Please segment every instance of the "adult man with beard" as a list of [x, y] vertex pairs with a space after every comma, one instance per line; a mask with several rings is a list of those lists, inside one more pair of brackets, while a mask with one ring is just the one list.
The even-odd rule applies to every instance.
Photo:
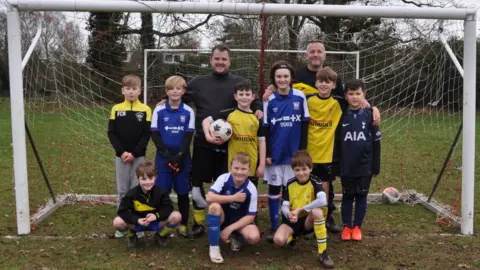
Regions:
[[[237, 107], [234, 97], [235, 85], [245, 78], [229, 73], [229, 69], [231, 62], [231, 57], [230, 50], [225, 44], [220, 44], [212, 47], [211, 54], [210, 63], [212, 67], [212, 72], [208, 74], [199, 76], [195, 78], [188, 83], [184, 101], [193, 103], [196, 109], [195, 119], [195, 125], [194, 148], [193, 148], [191, 177], [192, 181], [192, 193], [194, 224], [192, 229], [189, 233], [190, 236], [195, 238], [201, 236], [205, 229], [205, 209], [207, 205], [203, 183], [210, 182], [228, 171], [227, 162], [226, 144], [218, 138], [212, 137], [207, 140], [203, 132], [202, 126], [202, 122], [206, 117], [219, 114], [221, 110]], [[257, 100], [251, 104], [252, 109], [259, 120], [262, 116], [261, 109], [263, 105], [261, 101]]]

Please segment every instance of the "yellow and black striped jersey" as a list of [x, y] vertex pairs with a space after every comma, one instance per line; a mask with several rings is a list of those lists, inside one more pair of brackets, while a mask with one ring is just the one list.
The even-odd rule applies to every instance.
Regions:
[[108, 136], [117, 156], [120, 157], [125, 152], [130, 152], [136, 157], [141, 156], [145, 156], [146, 148], [151, 135], [151, 127], [150, 129], [152, 113], [150, 107], [142, 103], [138, 99], [132, 102], [127, 100], [114, 106], [111, 111], [108, 129]]
[[307, 96], [307, 103], [310, 114], [310, 119], [308, 129], [307, 150], [311, 156], [313, 163], [331, 163], [333, 159], [335, 136], [337, 127], [340, 121], [342, 114], [343, 101], [340, 101], [334, 97], [322, 98], [318, 95]]
[[293, 178], [288, 181], [287, 186], [284, 190], [282, 196], [283, 201], [288, 201], [290, 204], [290, 209], [295, 210], [303, 207], [309, 204], [315, 200], [318, 193], [323, 191], [322, 184], [319, 178], [311, 174], [309, 180], [303, 184], [299, 182], [297, 178]]
[[250, 169], [249, 176], [254, 176], [255, 174], [259, 152], [258, 139], [264, 139], [265, 135], [262, 123], [258, 119], [253, 112], [246, 112], [237, 108], [222, 111], [219, 116], [220, 118], [224, 119], [231, 124], [233, 131], [232, 137], [228, 142], [228, 164], [231, 164], [232, 157], [239, 152], [244, 152], [250, 157]]

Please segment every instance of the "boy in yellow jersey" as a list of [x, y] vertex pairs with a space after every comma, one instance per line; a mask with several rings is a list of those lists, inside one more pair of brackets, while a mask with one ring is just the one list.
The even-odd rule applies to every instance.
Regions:
[[[335, 207], [333, 202], [334, 196], [333, 192], [329, 192], [330, 186], [333, 186], [331, 182], [335, 179], [335, 175], [332, 170], [332, 162], [339, 161], [334, 157], [334, 145], [337, 127], [340, 121], [343, 111], [348, 105], [342, 97], [332, 96], [332, 90], [336, 88], [337, 74], [331, 67], [320, 68], [317, 73], [316, 78], [316, 86], [318, 90], [318, 94], [307, 96], [307, 103], [310, 114], [310, 119], [308, 127], [307, 149], [311, 156], [313, 161], [313, 168], [312, 173], [322, 180], [323, 189], [328, 196], [328, 207], [323, 208], [324, 214], [326, 217], [328, 226], [335, 226], [335, 230], [329, 229], [333, 232], [339, 232], [336, 225], [332, 214]], [[361, 107], [369, 107], [369, 103], [365, 101]], [[378, 109], [373, 107], [373, 112], [379, 114]]]
[[210, 116], [203, 120], [202, 124], [204, 133], [207, 140], [212, 136], [209, 130], [211, 123], [220, 118], [224, 119], [232, 125], [233, 133], [232, 137], [228, 142], [228, 164], [231, 164], [233, 156], [240, 152], [246, 153], [250, 159], [250, 169], [248, 177], [253, 182], [256, 187], [258, 184], [258, 178], [263, 176], [265, 166], [266, 152], [266, 148], [264, 130], [262, 124], [255, 115], [250, 106], [255, 97], [252, 89], [250, 80], [241, 80], [235, 87], [234, 97], [238, 104], [237, 108], [229, 109], [222, 111], [216, 116]]
[[327, 254], [327, 234], [324, 216], [321, 207], [327, 206], [327, 199], [322, 187], [322, 182], [315, 176], [311, 174], [313, 165], [312, 160], [308, 152], [301, 150], [294, 155], [291, 160], [291, 164], [295, 177], [289, 180], [287, 186], [284, 190], [282, 196], [283, 201], [281, 210], [283, 223], [276, 231], [274, 237], [275, 244], [283, 246], [292, 242], [294, 238], [309, 232], [313, 229], [317, 242], [321, 265], [325, 268], [333, 268], [334, 263]]

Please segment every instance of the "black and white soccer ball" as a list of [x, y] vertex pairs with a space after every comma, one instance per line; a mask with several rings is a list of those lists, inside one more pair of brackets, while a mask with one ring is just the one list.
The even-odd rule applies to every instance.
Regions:
[[210, 125], [210, 131], [212, 135], [220, 139], [225, 142], [229, 140], [232, 136], [233, 132], [231, 124], [226, 121], [222, 119], [219, 119], [215, 121]]
[[401, 195], [400, 193], [396, 188], [392, 187], [389, 187], [385, 188], [382, 194], [382, 199], [384, 203], [391, 204], [395, 204], [400, 201]]

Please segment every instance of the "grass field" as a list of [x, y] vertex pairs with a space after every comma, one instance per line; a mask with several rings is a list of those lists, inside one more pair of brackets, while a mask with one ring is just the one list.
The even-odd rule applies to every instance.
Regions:
[[[111, 222], [115, 214], [114, 206], [81, 204], [61, 208], [45, 221], [29, 236], [12, 239], [4, 236], [16, 234], [11, 141], [11, 123], [8, 104], [0, 104], [0, 146], [0, 173], [3, 179], [0, 183], [0, 242], [0, 269], [128, 269], [136, 267], [140, 269], [200, 269], [221, 268], [209, 262], [206, 238], [195, 241], [173, 238], [168, 250], [144, 248], [135, 252], [127, 251], [125, 242], [103, 236], [112, 233]], [[458, 268], [471, 269], [480, 268], [479, 236], [469, 237], [450, 236], [450, 233], [458, 233], [460, 229], [440, 226], [436, 222], [436, 216], [419, 206], [395, 205], [370, 205], [364, 226], [365, 240], [360, 243], [342, 243], [335, 234], [329, 238], [329, 249], [338, 269], [433, 269], [437, 268], [454, 269]], [[27, 107], [27, 119], [55, 194], [73, 193], [114, 194], [115, 185], [113, 165], [113, 153], [106, 137], [106, 130], [109, 108], [100, 107], [85, 109], [51, 109]], [[374, 181], [371, 192], [379, 192], [387, 186], [394, 186], [401, 190], [414, 189], [425, 194], [430, 192], [460, 122], [459, 115], [440, 112], [384, 113], [381, 127], [383, 132], [382, 149], [382, 173]], [[225, 247], [226, 268], [249, 269], [316, 269], [319, 264], [314, 252], [315, 244], [313, 240], [303, 240], [292, 250], [272, 247], [263, 241], [259, 246], [245, 248], [242, 252], [233, 254]], [[461, 178], [461, 143], [455, 151], [435, 196], [441, 202], [460, 207], [459, 202]], [[49, 198], [48, 191], [28, 144], [29, 207], [32, 213]], [[260, 227], [267, 229], [268, 209], [260, 209]], [[476, 230], [480, 224], [480, 206], [477, 202], [475, 217]], [[153, 158], [154, 145], [150, 143], [147, 158]], [[479, 170], [476, 171], [476, 182], [478, 187]], [[480, 191], [477, 187], [476, 198], [480, 198]], [[480, 127], [480, 117], [477, 122], [477, 131]], [[260, 186], [261, 193], [265, 191], [265, 186]], [[339, 212], [334, 214], [340, 222]]]

